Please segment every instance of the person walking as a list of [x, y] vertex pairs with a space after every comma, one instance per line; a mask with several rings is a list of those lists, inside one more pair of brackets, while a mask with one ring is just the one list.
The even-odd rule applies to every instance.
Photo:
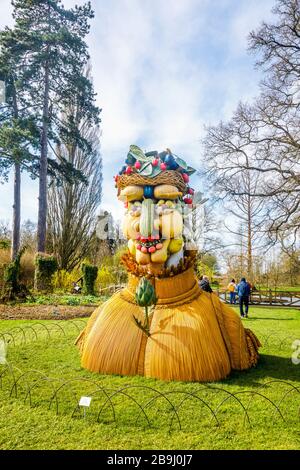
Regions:
[[[237, 286], [237, 293], [239, 297], [239, 300], [240, 314], [242, 318], [247, 317], [248, 317], [249, 303], [249, 298], [251, 290], [250, 285], [243, 276], [240, 282]], [[243, 308], [243, 307], [245, 304], [245, 314]]]
[[235, 279], [232, 279], [230, 283], [228, 284], [227, 289], [229, 291], [230, 297], [230, 304], [236, 304], [236, 294], [237, 288], [236, 284]]
[[201, 280], [199, 284], [202, 290], [206, 291], [207, 292], [211, 293], [213, 292], [210, 285], [208, 276], [204, 275]]

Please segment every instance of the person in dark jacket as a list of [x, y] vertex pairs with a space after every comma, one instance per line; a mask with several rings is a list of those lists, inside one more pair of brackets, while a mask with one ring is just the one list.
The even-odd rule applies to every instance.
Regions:
[[199, 284], [202, 290], [212, 293], [213, 292], [211, 288], [209, 283], [209, 279], [207, 275], [206, 277], [205, 275], [200, 277], [203, 279], [201, 279]]
[[[237, 293], [239, 297], [239, 301], [240, 313], [241, 317], [248, 317], [249, 303], [249, 298], [251, 290], [250, 285], [246, 280], [244, 277], [243, 277], [237, 287]], [[243, 308], [243, 307], [245, 304], [245, 314]]]

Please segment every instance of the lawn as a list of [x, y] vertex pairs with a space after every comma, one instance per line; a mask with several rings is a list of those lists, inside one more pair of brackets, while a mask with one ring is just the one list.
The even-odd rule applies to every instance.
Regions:
[[[250, 311], [250, 318], [242, 321], [258, 335], [263, 344], [259, 365], [254, 369], [244, 372], [234, 372], [228, 379], [212, 384], [184, 383], [167, 383], [157, 380], [138, 377], [102, 376], [81, 369], [78, 351], [74, 346], [74, 340], [86, 320], [51, 321], [5, 320], [0, 321], [0, 332], [11, 332], [4, 336], [9, 342], [7, 358], [15, 376], [14, 380], [5, 365], [0, 365], [2, 392], [0, 389], [0, 449], [300, 449], [300, 366], [292, 363], [291, 358], [293, 341], [300, 338], [300, 311], [295, 309], [253, 307]], [[93, 396], [85, 417], [77, 407], [79, 396]], [[52, 396], [58, 397], [53, 400], [49, 409]]]

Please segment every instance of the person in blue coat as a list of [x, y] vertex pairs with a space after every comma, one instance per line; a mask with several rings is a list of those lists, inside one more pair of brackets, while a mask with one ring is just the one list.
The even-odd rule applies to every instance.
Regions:
[[[248, 317], [249, 303], [249, 299], [251, 290], [250, 285], [243, 276], [240, 282], [237, 286], [237, 292], [239, 299], [240, 314], [242, 318], [244, 317]], [[243, 308], [243, 307], [245, 304], [245, 314]]]

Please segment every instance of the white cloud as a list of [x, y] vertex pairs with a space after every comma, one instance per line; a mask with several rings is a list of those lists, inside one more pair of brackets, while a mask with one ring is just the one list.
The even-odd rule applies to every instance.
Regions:
[[[92, 0], [95, 16], [88, 41], [90, 48], [95, 88], [98, 93], [98, 105], [103, 108], [102, 119], [102, 150], [104, 166], [103, 206], [119, 216], [123, 210], [116, 201], [112, 177], [123, 163], [130, 143], [135, 143], [148, 150], [168, 147], [188, 160], [190, 164], [198, 166], [201, 149], [199, 141], [203, 133], [203, 125], [229, 117], [239, 100], [248, 99], [256, 94], [259, 74], [252, 69], [253, 59], [246, 53], [246, 38], [249, 31], [257, 26], [268, 14], [274, 1], [245, 0], [144, 0]], [[31, 189], [35, 185], [25, 182], [25, 188], [30, 188], [30, 196], [28, 200], [28, 211], [32, 210], [31, 217], [36, 219], [36, 195]], [[7, 23], [9, 16], [9, 0], [1, 0], [1, 13], [0, 27]], [[85, 1], [65, 0], [64, 4], [68, 7]], [[4, 189], [0, 187], [0, 200]], [[11, 202], [5, 205], [8, 215], [7, 207], [11, 206]], [[194, 184], [200, 183], [195, 177]]]

